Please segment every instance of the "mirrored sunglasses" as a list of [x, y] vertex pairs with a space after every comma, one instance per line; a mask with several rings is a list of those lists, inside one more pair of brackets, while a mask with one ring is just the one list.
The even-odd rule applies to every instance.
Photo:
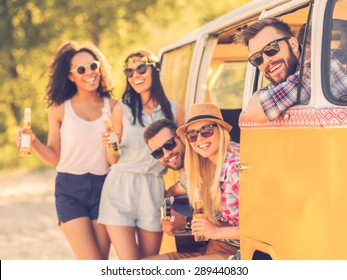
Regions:
[[70, 70], [71, 73], [76, 72], [81, 75], [83, 75], [87, 70], [88, 69], [92, 71], [96, 71], [99, 70], [100, 66], [100, 62], [95, 60], [93, 60], [86, 64], [77, 66], [75, 68], [71, 69]]
[[200, 130], [190, 130], [185, 133], [185, 135], [188, 141], [192, 143], [197, 141], [199, 133], [202, 137], [207, 138], [211, 137], [214, 133], [213, 127], [217, 127], [217, 124], [208, 124], [201, 127]]
[[280, 50], [278, 43], [279, 42], [283, 40], [288, 40], [289, 38], [290, 37], [285, 37], [273, 41], [267, 44], [262, 50], [251, 55], [248, 59], [248, 60], [253, 66], [257, 67], [261, 65], [264, 61], [263, 57], [263, 53], [269, 57], [276, 55]]
[[123, 71], [126, 77], [129, 78], [133, 77], [133, 76], [135, 72], [135, 71], [140, 74], [141, 74], [141, 75], [146, 73], [148, 67], [146, 63], [138, 65], [136, 69], [129, 68], [125, 68], [124, 71]]
[[164, 155], [164, 153], [163, 148], [164, 148], [169, 151], [173, 150], [177, 145], [175, 139], [177, 135], [175, 135], [167, 141], [159, 148], [153, 151], [151, 154], [155, 159], [159, 159], [163, 157]]

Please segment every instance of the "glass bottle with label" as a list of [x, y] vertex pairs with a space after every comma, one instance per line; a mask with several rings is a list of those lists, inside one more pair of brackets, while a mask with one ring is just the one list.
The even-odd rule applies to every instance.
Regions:
[[[196, 200], [194, 204], [193, 219], [196, 218], [200, 218], [207, 219], [207, 215], [203, 207], [203, 201], [201, 200]], [[194, 238], [196, 242], [208, 241], [208, 237], [207, 239], [205, 236], [199, 235], [195, 235]]]
[[24, 115], [22, 130], [20, 141], [19, 150], [18, 155], [21, 157], [27, 157], [31, 155], [32, 143], [32, 139], [31, 120], [31, 108], [25, 108]]
[[117, 134], [116, 133], [113, 129], [112, 124], [112, 122], [108, 111], [104, 108], [102, 108], [103, 119], [105, 127], [105, 132], [106, 132], [110, 135], [111, 145], [108, 146], [107, 150], [108, 154], [115, 155], [119, 155], [121, 151], [119, 147]]

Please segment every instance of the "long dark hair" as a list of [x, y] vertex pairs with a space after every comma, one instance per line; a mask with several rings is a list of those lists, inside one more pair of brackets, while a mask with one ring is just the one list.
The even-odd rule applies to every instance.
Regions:
[[[159, 73], [160, 69], [160, 65], [159, 61], [153, 53], [147, 50], [142, 50], [131, 53], [125, 60], [125, 65], [127, 64], [130, 58], [136, 57], [141, 58], [145, 58], [149, 67], [152, 67], [152, 83], [150, 91], [150, 98], [160, 105], [166, 119], [173, 120], [173, 115], [170, 103], [165, 93], [161, 83]], [[122, 96], [122, 102], [130, 107], [133, 117], [133, 124], [136, 124], [136, 119], [144, 128], [144, 124], [142, 118], [142, 112], [143, 108], [142, 104], [141, 97], [132, 87], [127, 79], [126, 83], [126, 87], [124, 92]]]
[[69, 41], [62, 44], [58, 50], [51, 65], [48, 70], [49, 74], [49, 81], [47, 85], [47, 101], [49, 107], [53, 104], [60, 105], [65, 101], [72, 98], [77, 93], [77, 87], [68, 77], [70, 70], [72, 57], [73, 58], [77, 53], [86, 52], [92, 55], [96, 61], [100, 61], [100, 72], [101, 74], [99, 87], [96, 89], [100, 97], [110, 97], [112, 91], [113, 85], [110, 73], [110, 68], [100, 50], [95, 46], [91, 44], [90, 45], [80, 46], [76, 41]]

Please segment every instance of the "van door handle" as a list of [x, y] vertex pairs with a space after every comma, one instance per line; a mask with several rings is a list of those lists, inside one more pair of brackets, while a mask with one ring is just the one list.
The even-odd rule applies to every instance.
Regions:
[[240, 163], [236, 165], [236, 170], [240, 171], [249, 169], [250, 168], [246, 165], [244, 165]]

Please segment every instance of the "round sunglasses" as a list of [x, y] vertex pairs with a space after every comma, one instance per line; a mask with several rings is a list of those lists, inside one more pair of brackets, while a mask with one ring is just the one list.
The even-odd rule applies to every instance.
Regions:
[[126, 77], [129, 78], [133, 77], [133, 76], [135, 72], [135, 71], [140, 74], [141, 74], [141, 75], [146, 73], [148, 67], [146, 63], [138, 65], [136, 69], [129, 68], [125, 68], [124, 71], [123, 71]]
[[163, 148], [164, 148], [169, 151], [173, 150], [177, 145], [175, 139], [177, 135], [175, 135], [167, 141], [160, 147], [152, 152], [151, 154], [155, 159], [159, 159], [163, 157], [164, 155], [164, 153]]
[[70, 70], [71, 73], [76, 72], [81, 75], [83, 75], [87, 70], [88, 69], [92, 71], [96, 71], [99, 70], [100, 66], [100, 62], [95, 60], [93, 60], [86, 64], [77, 66], [75, 68], [71, 69]]
[[262, 50], [251, 55], [248, 59], [248, 60], [253, 66], [257, 67], [261, 65], [264, 61], [263, 57], [263, 53], [269, 57], [276, 55], [280, 50], [278, 43], [279, 42], [283, 40], [287, 40], [290, 38], [288, 37], [285, 37], [272, 41], [265, 46]]
[[214, 133], [213, 127], [217, 127], [217, 124], [208, 124], [201, 127], [200, 130], [190, 130], [185, 133], [185, 136], [190, 143], [195, 142], [197, 141], [199, 133], [202, 137], [207, 138], [211, 137]]

